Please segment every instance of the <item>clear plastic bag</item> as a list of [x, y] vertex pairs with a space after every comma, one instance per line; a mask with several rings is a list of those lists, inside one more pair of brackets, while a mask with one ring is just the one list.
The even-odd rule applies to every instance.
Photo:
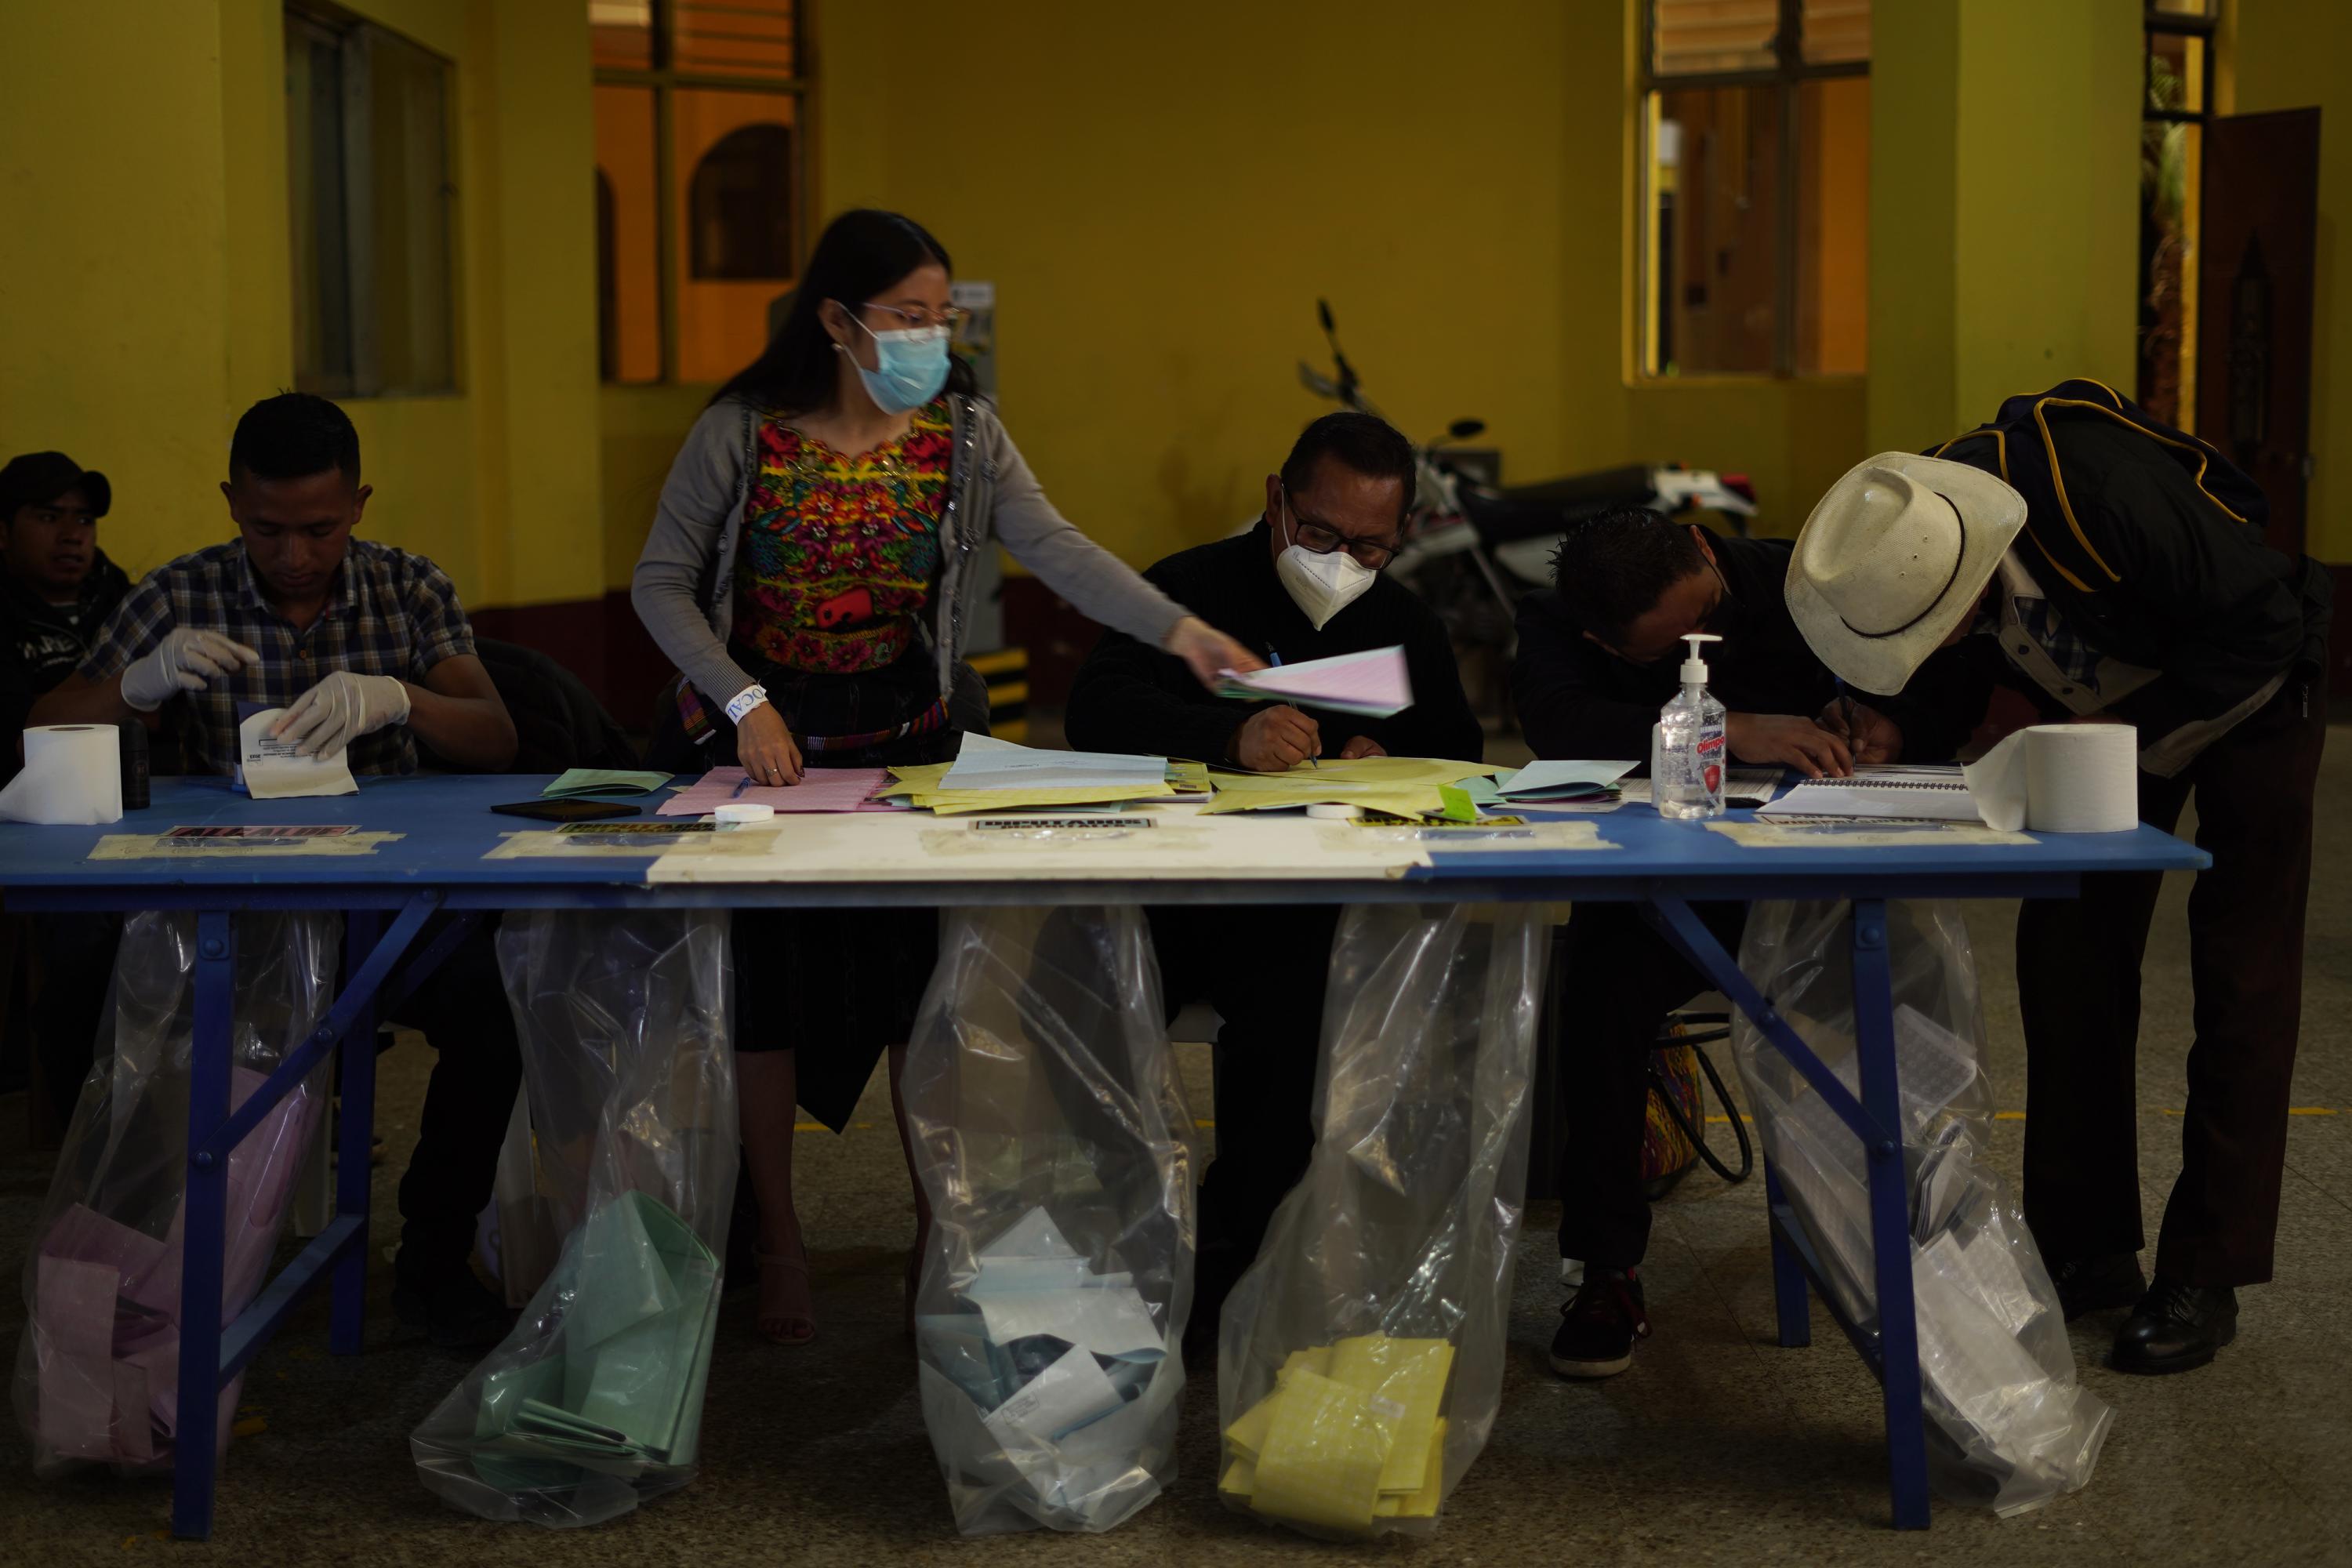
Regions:
[[1499, 1405], [1515, 1255], [1526, 1184], [1535, 1033], [1549, 935], [1546, 910], [1384, 905], [1349, 909], [1333, 941], [1318, 1088], [1318, 1141], [1305, 1177], [1281, 1203], [1255, 1262], [1227, 1300], [1221, 1321], [1219, 1399], [1224, 1442], [1219, 1494], [1228, 1506], [1326, 1539], [1433, 1531], [1440, 1508], [1485, 1447]]
[[[195, 993], [196, 916], [150, 910], [126, 919], [93, 1068], [69, 1125], [23, 1274], [27, 1321], [16, 1361], [14, 1403], [42, 1476], [88, 1462], [126, 1472], [169, 1472], [178, 1439], [179, 1324]], [[331, 1005], [341, 924], [340, 916], [255, 912], [235, 916], [230, 1109], [240, 1107], [310, 1034]], [[331, 1058], [281, 1099], [228, 1159], [221, 1322], [232, 1322], [259, 1291], [291, 1200], [293, 1184], [331, 1097]], [[225, 1452], [243, 1378], [223, 1389], [205, 1437]]]
[[413, 1434], [412, 1450], [423, 1484], [456, 1507], [485, 1518], [567, 1527], [604, 1522], [692, 1480], [738, 1163], [738, 1112], [730, 1026], [729, 921], [723, 911], [565, 911], [506, 914], [498, 935], [499, 959], [519, 1035], [539, 1165], [564, 1242], [556, 1266], [509, 1335]]
[[[1915, 1301], [1931, 1475], [1943, 1495], [2009, 1515], [2038, 1507], [2088, 1482], [2113, 1412], [2079, 1384], [2057, 1294], [2010, 1188], [1987, 1157], [1994, 1101], [1982, 1065], [1982, 1028], [1969, 942], [1957, 904], [1915, 900], [1886, 905], [1905, 1172], [1909, 1189]], [[1736, 1021], [1735, 1053], [1773, 1168], [1844, 1314], [1868, 1328], [1877, 1321], [1866, 1164], [1862, 1142], [1743, 1015]], [[1852, 905], [1844, 901], [1759, 903], [1748, 922], [1739, 965], [1823, 1063], [1859, 1098], [1852, 972]]]
[[1032, 1528], [1101, 1532], [1134, 1515], [1173, 1480], [1183, 1333], [1194, 1279], [1194, 1169], [1183, 1135], [1190, 1124], [1166, 1034], [1157, 966], [1141, 911], [1132, 908], [952, 910], [909, 1050], [901, 1087], [919, 1172], [935, 1215], [916, 1305], [923, 1414], [960, 1531], [974, 1535]]

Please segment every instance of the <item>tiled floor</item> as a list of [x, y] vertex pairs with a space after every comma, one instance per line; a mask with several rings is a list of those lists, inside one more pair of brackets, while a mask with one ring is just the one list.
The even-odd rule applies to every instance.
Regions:
[[[1540, 1359], [1559, 1298], [1547, 1205], [1528, 1213], [1502, 1409], [1490, 1444], [1430, 1542], [1358, 1550], [1310, 1543], [1226, 1513], [1214, 1500], [1214, 1376], [1200, 1367], [1187, 1393], [1179, 1486], [1129, 1525], [1104, 1538], [1003, 1537], [968, 1542], [955, 1537], [921, 1426], [898, 1301], [910, 1223], [903, 1166], [878, 1089], [846, 1136], [805, 1136], [800, 1170], [823, 1327], [812, 1347], [786, 1351], [755, 1340], [745, 1297], [727, 1303], [704, 1430], [705, 1469], [694, 1486], [612, 1526], [565, 1534], [486, 1523], [449, 1511], [415, 1481], [406, 1436], [467, 1368], [391, 1327], [381, 1264], [367, 1353], [347, 1361], [326, 1354], [323, 1305], [311, 1303], [255, 1365], [244, 1398], [265, 1429], [236, 1443], [220, 1489], [218, 1533], [209, 1547], [168, 1542], [164, 1485], [94, 1476], [37, 1481], [15, 1424], [0, 1426], [0, 1563], [233, 1561], [242, 1563], [877, 1562], [1118, 1563], [1328, 1561], [1642, 1563], [2352, 1563], [2352, 1381], [2339, 1336], [2352, 1335], [2352, 731], [2338, 731], [2323, 786], [2300, 1063], [2275, 1284], [2245, 1292], [2242, 1340], [2212, 1368], [2172, 1380], [2126, 1379], [2100, 1365], [2110, 1321], [2078, 1323], [2073, 1341], [2088, 1384], [2117, 1409], [2115, 1431], [2090, 1487], [2039, 1513], [2006, 1521], [1944, 1505], [1924, 1536], [1886, 1530], [1875, 1387], [1823, 1316], [1809, 1351], [1774, 1346], [1760, 1183], [1727, 1189], [1702, 1173], [1661, 1205], [1648, 1281], [1655, 1333], [1628, 1374], [1598, 1386], [1557, 1382]], [[2151, 1235], [2172, 1170], [2187, 1033], [2183, 881], [2170, 889], [2149, 962], [2141, 1082], [2143, 1182]], [[2021, 1106], [2021, 1063], [2007, 959], [2010, 910], [1990, 904], [1971, 910], [2005, 1108]], [[13, 1279], [47, 1177], [46, 1161], [18, 1147], [22, 1101], [0, 1096], [0, 1263]], [[429, 1058], [414, 1042], [387, 1057], [383, 1131], [396, 1160], [378, 1172], [378, 1219], [384, 1222]], [[1205, 1053], [1184, 1051], [1195, 1110], [1206, 1115]], [[2003, 1121], [1994, 1152], [2015, 1180], [2020, 1126]], [[22, 1304], [0, 1291], [0, 1337], [17, 1340]]]

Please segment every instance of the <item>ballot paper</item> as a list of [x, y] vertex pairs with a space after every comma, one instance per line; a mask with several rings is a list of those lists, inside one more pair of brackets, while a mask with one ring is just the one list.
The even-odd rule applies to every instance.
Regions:
[[1166, 786], [1168, 763], [1164, 757], [1136, 754], [1048, 750], [1023, 746], [982, 735], [967, 734], [955, 761], [942, 778], [940, 787], [948, 791], [1087, 788], [1132, 785], [1143, 789]]
[[1276, 1387], [1233, 1423], [1224, 1435], [1234, 1456], [1220, 1482], [1220, 1490], [1245, 1499], [1254, 1511], [1288, 1522], [1350, 1533], [1369, 1532], [1377, 1519], [1434, 1517], [1443, 1490], [1444, 1418], [1440, 1415], [1454, 1360], [1454, 1346], [1444, 1339], [1402, 1339], [1374, 1333], [1291, 1352], [1276, 1374]]
[[1515, 805], [1607, 796], [1615, 794], [1620, 780], [1640, 764], [1633, 762], [1536, 761], [1499, 777], [1485, 787], [1494, 795], [1490, 802], [1483, 790], [1472, 786], [1471, 795], [1481, 804], [1506, 803]]
[[604, 795], [649, 795], [670, 783], [672, 775], [667, 773], [649, 771], [597, 769], [575, 767], [564, 771], [543, 788], [541, 794], [544, 798], [572, 798]]
[[272, 737], [269, 730], [284, 716], [286, 709], [262, 709], [243, 720], [239, 727], [240, 751], [237, 782], [254, 800], [341, 795], [358, 792], [344, 748], [317, 756], [303, 755], [293, 740]]
[[807, 769], [798, 784], [769, 786], [753, 785], [745, 769], [730, 766], [712, 769], [694, 784], [674, 794], [656, 809], [656, 816], [703, 816], [729, 804], [767, 805], [779, 813], [840, 813], [858, 810], [887, 782], [886, 769]]
[[1370, 717], [1387, 717], [1411, 707], [1414, 701], [1403, 649], [1402, 645], [1246, 672], [1223, 671], [1219, 695], [1240, 700], [1294, 702], [1323, 710]]
[[1758, 813], [1760, 820], [1806, 817], [1978, 823], [1984, 820], [1959, 767], [1865, 765], [1850, 777], [1803, 781]]

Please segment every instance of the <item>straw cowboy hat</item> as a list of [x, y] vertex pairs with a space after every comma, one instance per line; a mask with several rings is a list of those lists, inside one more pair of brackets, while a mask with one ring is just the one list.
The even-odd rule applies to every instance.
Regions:
[[1899, 693], [1914, 671], [1974, 609], [1987, 583], [2027, 519], [2027, 502], [2013, 488], [1976, 468], [1948, 460], [1890, 451], [1869, 458], [1848, 472], [1820, 500], [1799, 536], [1784, 584], [1787, 605], [1814, 654], [1848, 685], [1883, 696]]

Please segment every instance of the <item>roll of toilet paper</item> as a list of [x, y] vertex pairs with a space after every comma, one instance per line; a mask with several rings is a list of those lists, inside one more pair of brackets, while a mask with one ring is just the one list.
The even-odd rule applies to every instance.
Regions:
[[2134, 727], [2108, 722], [2033, 726], [2026, 731], [2025, 761], [2028, 830], [2053, 833], [2094, 833], [2128, 831], [2138, 824], [2137, 784], [2137, 731]]
[[1964, 773], [1974, 802], [1984, 822], [1997, 829], [2061, 833], [2127, 831], [2137, 824], [2136, 728], [2127, 725], [2077, 723], [2034, 726], [2011, 734]]
[[86, 826], [110, 824], [121, 818], [120, 735], [116, 725], [48, 725], [24, 731], [25, 769], [0, 794], [0, 819], [41, 825]]

